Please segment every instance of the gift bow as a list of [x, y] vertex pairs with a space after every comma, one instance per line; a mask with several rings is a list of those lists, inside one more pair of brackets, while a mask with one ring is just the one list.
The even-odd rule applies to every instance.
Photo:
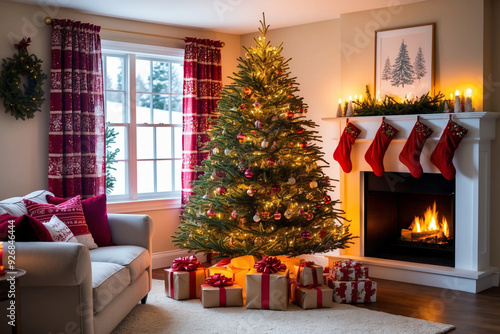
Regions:
[[233, 285], [233, 283], [232, 279], [220, 274], [215, 274], [206, 278], [206, 283], [211, 285], [215, 287], [229, 286]]
[[14, 45], [18, 50], [26, 50], [27, 46], [31, 43], [31, 38], [27, 37], [29, 38], [24, 37], [19, 43]]
[[300, 263], [300, 267], [302, 267], [313, 268], [313, 267], [315, 264], [315, 262], [313, 261], [308, 261]]
[[271, 257], [265, 256], [262, 260], [258, 261], [254, 266], [258, 272], [262, 273], [271, 274], [275, 273], [279, 271], [285, 271], [286, 269], [286, 265], [280, 261], [280, 260], [275, 257]]
[[174, 260], [171, 269], [175, 271], [192, 271], [197, 270], [197, 268], [201, 267], [201, 263], [197, 260], [196, 256], [192, 255], [194, 256], [184, 257], [180, 257]]

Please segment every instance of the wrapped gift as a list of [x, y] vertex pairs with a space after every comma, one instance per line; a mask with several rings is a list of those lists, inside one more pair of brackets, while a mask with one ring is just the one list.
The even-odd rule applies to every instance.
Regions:
[[357, 262], [348, 259], [344, 261], [336, 261], [330, 269], [330, 276], [339, 281], [349, 281], [366, 280], [369, 278], [368, 273], [368, 267], [365, 266]]
[[182, 257], [175, 259], [170, 269], [165, 269], [165, 292], [168, 297], [178, 300], [200, 298], [200, 286], [205, 283], [205, 271], [194, 255], [189, 257]]
[[318, 265], [311, 261], [307, 261], [302, 263], [296, 267], [297, 277], [296, 276], [297, 282], [304, 286], [316, 286], [320, 285], [324, 283], [323, 276], [323, 267]]
[[220, 274], [230, 278], [243, 289], [243, 296], [246, 297], [246, 274], [252, 269], [255, 264], [255, 257], [250, 255], [229, 259], [225, 259], [208, 268], [207, 268], [209, 277], [211, 275]]
[[339, 281], [332, 279], [328, 279], [328, 286], [333, 289], [333, 301], [340, 303], [361, 303], [376, 302], [376, 292], [377, 286], [376, 282], [371, 280], [349, 281]]
[[327, 282], [327, 280], [330, 276], [331, 278], [330, 273], [330, 268], [332, 267], [328, 266], [325, 266], [323, 269], [323, 280], [325, 285]]
[[247, 291], [246, 300], [246, 308], [255, 309], [287, 310], [289, 299], [289, 272], [285, 264], [282, 264], [280, 260], [275, 257], [264, 257], [261, 261], [257, 262], [252, 270], [246, 276]]
[[304, 309], [322, 308], [331, 307], [333, 306], [333, 290], [325, 285], [321, 285], [314, 287], [305, 287], [296, 283], [292, 285], [292, 292], [294, 299], [294, 303], [295, 303]]
[[243, 298], [242, 289], [239, 285], [233, 284], [233, 280], [223, 275], [217, 274], [206, 278], [206, 284], [201, 284], [201, 302], [204, 308], [217, 307], [243, 306]]
[[291, 258], [290, 258], [286, 256], [276, 256], [280, 261], [286, 265], [289, 270], [290, 277], [291, 276], [297, 277], [296, 266], [298, 266], [302, 263], [305, 262], [304, 259], [296, 258], [297, 257]]

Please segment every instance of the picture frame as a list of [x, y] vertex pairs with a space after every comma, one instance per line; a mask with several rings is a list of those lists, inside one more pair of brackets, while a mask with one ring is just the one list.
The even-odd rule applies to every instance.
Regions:
[[375, 32], [375, 98], [382, 99], [387, 95], [395, 98], [404, 99], [411, 99], [420, 97], [426, 93], [433, 94], [434, 84], [434, 45], [435, 23], [417, 25], [398, 28], [379, 30]]

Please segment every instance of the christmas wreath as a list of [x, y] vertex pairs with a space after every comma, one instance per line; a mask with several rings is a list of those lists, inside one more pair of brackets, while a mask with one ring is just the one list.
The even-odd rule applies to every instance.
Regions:
[[[48, 76], [42, 72], [41, 65], [42, 61], [33, 54], [28, 54], [27, 47], [32, 40], [29, 38], [23, 38], [15, 47], [19, 52], [11, 58], [3, 59], [2, 70], [0, 73], [0, 95], [4, 100], [5, 111], [10, 113], [17, 119], [21, 118], [23, 120], [33, 118], [36, 111], [40, 111], [44, 99], [43, 82]], [[22, 76], [26, 76], [27, 83], [21, 85]]]

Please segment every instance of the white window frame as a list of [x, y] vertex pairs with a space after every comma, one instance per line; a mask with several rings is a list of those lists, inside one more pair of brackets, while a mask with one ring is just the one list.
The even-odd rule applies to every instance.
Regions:
[[[131, 118], [122, 123], [113, 123], [113, 125], [127, 127], [128, 136], [126, 136], [127, 149], [126, 160], [128, 160], [126, 186], [129, 193], [124, 195], [114, 195], [108, 196], [108, 201], [113, 204], [107, 206], [109, 211], [110, 207], [114, 212], [138, 212], [136, 211], [176, 208], [180, 207], [181, 191], [175, 191], [169, 192], [173, 197], [160, 198], [164, 196], [155, 196], [138, 194], [137, 181], [137, 126], [135, 109], [136, 101], [136, 94], [130, 94], [130, 87], [136, 87], [135, 78], [135, 64], [136, 57], [144, 57], [150, 59], [154, 59], [156, 54], [160, 60], [168, 59], [179, 62], [182, 62], [184, 58], [184, 50], [175, 48], [139, 44], [104, 40], [101, 43], [102, 54], [111, 55], [126, 55], [124, 74], [124, 86], [126, 87], [125, 108], [131, 111], [125, 116]], [[151, 126], [156, 126], [159, 124], [153, 124]], [[131, 146], [130, 143], [136, 143]]]

